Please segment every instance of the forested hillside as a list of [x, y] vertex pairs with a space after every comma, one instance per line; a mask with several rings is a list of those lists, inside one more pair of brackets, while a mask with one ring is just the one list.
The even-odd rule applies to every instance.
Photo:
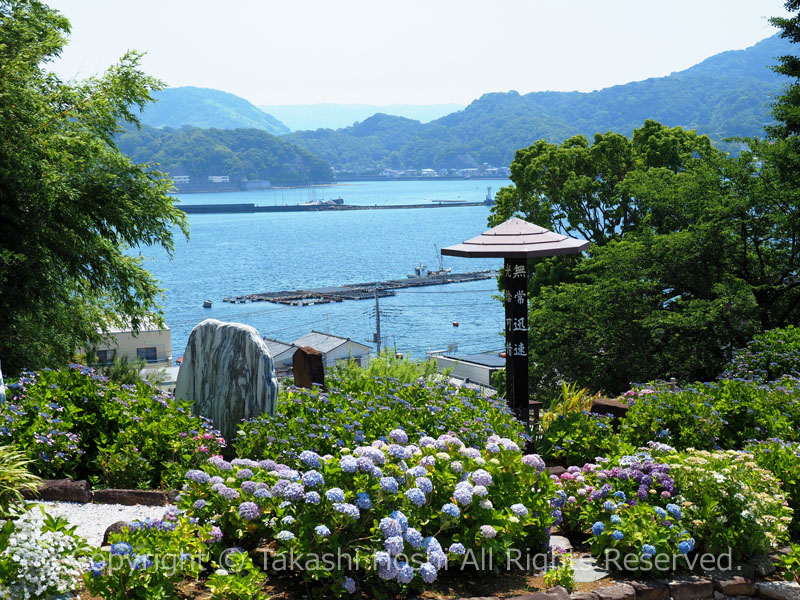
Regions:
[[[590, 137], [596, 132], [615, 131], [629, 135], [649, 117], [669, 126], [682, 126], [709, 135], [717, 145], [726, 137], [761, 135], [765, 123], [770, 122], [770, 104], [786, 82], [771, 70], [775, 57], [789, 52], [790, 43], [774, 35], [747, 49], [720, 53], [691, 68], [665, 77], [630, 83], [588, 93], [570, 92], [538, 92], [522, 95], [516, 92], [486, 94], [464, 109], [423, 125], [411, 120], [378, 115], [346, 129], [295, 132], [285, 137], [328, 160], [338, 169], [360, 171], [371, 168], [441, 168], [472, 167], [484, 163], [496, 166], [509, 165], [516, 150], [543, 138], [556, 143], [579, 133]], [[381, 116], [376, 125], [371, 121]]]
[[192, 127], [157, 129], [146, 125], [139, 131], [126, 131], [117, 138], [119, 149], [137, 163], [159, 163], [157, 168], [172, 175], [190, 175], [193, 181], [204, 181], [208, 175], [227, 175], [234, 181], [264, 179], [269, 180], [274, 184], [298, 184], [316, 182], [326, 182], [332, 179], [331, 166], [325, 161], [283, 139], [257, 129], [203, 129]]

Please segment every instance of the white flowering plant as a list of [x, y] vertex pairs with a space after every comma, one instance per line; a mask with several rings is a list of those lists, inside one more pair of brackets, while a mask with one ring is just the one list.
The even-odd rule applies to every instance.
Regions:
[[442, 569], [469, 561], [480, 569], [481, 556], [492, 555], [495, 566], [514, 550], [539, 552], [546, 549], [550, 528], [560, 520], [555, 482], [547, 476], [540, 456], [523, 454], [515, 441], [491, 435], [482, 448], [469, 447], [454, 434], [421, 437], [412, 443], [403, 429], [389, 431], [387, 439], [321, 456], [313, 451], [302, 451], [292, 464], [239, 459], [229, 462], [214, 456], [203, 469], [189, 470], [180, 505], [186, 515], [218, 527], [227, 544], [252, 548], [259, 543], [267, 548], [268, 569], [279, 571], [293, 569], [290, 574], [306, 582], [318, 582], [320, 593], [349, 594], [367, 583], [372, 594], [377, 590], [421, 589], [435, 581]]
[[732, 550], [736, 557], [747, 557], [764, 553], [787, 541], [793, 513], [787, 502], [779, 480], [770, 472], [757, 466], [752, 453], [732, 450], [714, 452], [690, 449], [682, 453], [667, 453], [660, 459], [671, 465], [670, 475], [674, 478], [678, 494], [673, 501], [680, 506], [688, 519], [688, 524], [703, 551], [717, 554]]
[[67, 521], [59, 517], [53, 518], [35, 507], [15, 520], [1, 521], [0, 532], [0, 598], [12, 598], [22, 600], [52, 600], [71, 597], [88, 563], [89, 548], [85, 541], [75, 534], [75, 527], [70, 527]]

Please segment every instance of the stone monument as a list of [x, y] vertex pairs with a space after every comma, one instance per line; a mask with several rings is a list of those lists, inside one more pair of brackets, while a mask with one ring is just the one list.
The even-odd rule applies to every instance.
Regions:
[[222, 322], [214, 319], [206, 319], [191, 330], [176, 383], [175, 397], [186, 399], [193, 403], [193, 413], [211, 418], [229, 445], [234, 440], [239, 422], [267, 413], [274, 414], [278, 388], [273, 361], [265, 342], [254, 328], [243, 324]]

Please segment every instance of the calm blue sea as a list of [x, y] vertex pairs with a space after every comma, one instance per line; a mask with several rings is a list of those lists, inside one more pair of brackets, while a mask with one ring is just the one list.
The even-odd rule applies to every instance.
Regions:
[[[160, 281], [165, 290], [164, 307], [166, 321], [172, 331], [173, 357], [182, 356], [191, 329], [206, 317], [252, 324], [262, 335], [290, 342], [313, 329], [348, 337], [366, 344], [375, 328], [375, 301], [350, 301], [294, 308], [266, 303], [224, 304], [221, 297], [400, 278], [407, 276], [420, 261], [433, 268], [439, 266], [437, 249], [475, 236], [487, 229], [488, 206], [366, 211], [190, 215], [190, 240], [178, 239], [171, 262], [163, 251], [144, 248], [145, 265]], [[400, 352], [421, 358], [426, 351], [458, 344], [460, 353], [502, 350], [503, 306], [495, 299], [496, 281], [491, 280], [400, 290], [396, 296], [380, 300], [382, 338]], [[320, 187], [228, 193], [178, 195], [184, 204], [217, 203], [294, 204], [306, 201], [342, 197], [347, 204], [413, 204], [438, 199], [482, 201], [490, 185], [493, 194], [509, 180], [428, 181], [347, 183]], [[458, 272], [500, 268], [500, 260], [444, 257], [444, 266]], [[201, 308], [206, 297], [214, 302], [211, 309]]]

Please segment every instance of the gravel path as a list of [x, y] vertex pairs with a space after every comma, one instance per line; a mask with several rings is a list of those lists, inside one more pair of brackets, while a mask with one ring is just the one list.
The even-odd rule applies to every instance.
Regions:
[[38, 504], [44, 506], [47, 513], [53, 516], [61, 516], [77, 527], [76, 533], [86, 539], [89, 544], [98, 547], [102, 542], [103, 536], [108, 526], [118, 521], [144, 520], [146, 518], [157, 519], [162, 517], [167, 507], [163, 506], [158, 507], [138, 505], [130, 506], [115, 504], [104, 504], [40, 501], [32, 504]]

